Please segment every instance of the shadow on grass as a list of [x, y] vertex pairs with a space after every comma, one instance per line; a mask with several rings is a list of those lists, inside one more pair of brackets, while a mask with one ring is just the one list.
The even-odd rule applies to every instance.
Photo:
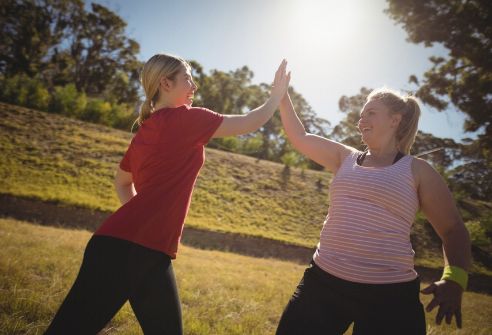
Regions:
[[[301, 264], [308, 264], [314, 252], [314, 248], [293, 245], [275, 240], [238, 234], [218, 232], [185, 227], [181, 243], [197, 248], [231, 252], [248, 256], [277, 259], [291, 261]], [[38, 224], [65, 228], [84, 229], [90, 231], [94, 231], [111, 213], [69, 205], [63, 203], [42, 201], [34, 198], [18, 197], [0, 193], [0, 216], [13, 218]], [[469, 281], [469, 291], [492, 294], [492, 277], [482, 274], [471, 273]], [[424, 283], [439, 279], [441, 273], [441, 269], [428, 268], [416, 265], [416, 270]], [[490, 263], [491, 256], [482, 254], [478, 255], [473, 256]]]

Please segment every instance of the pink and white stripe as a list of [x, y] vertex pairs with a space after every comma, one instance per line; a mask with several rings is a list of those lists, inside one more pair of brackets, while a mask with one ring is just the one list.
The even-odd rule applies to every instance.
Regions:
[[330, 185], [330, 207], [322, 230], [319, 244], [314, 256], [315, 263], [325, 271], [338, 277], [349, 281], [375, 284], [394, 283], [410, 281], [418, 277], [414, 267], [414, 253], [410, 240], [410, 230], [419, 206], [419, 202], [411, 168], [413, 156], [408, 155], [403, 157], [393, 165], [385, 167], [367, 167], [359, 166], [356, 161], [359, 152], [353, 152], [345, 159]]

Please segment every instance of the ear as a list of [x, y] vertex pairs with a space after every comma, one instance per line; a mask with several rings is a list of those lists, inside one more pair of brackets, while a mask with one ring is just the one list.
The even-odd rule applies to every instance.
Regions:
[[395, 113], [391, 115], [391, 127], [394, 128], [398, 128], [399, 125], [402, 119], [402, 115], [398, 113]]
[[160, 79], [160, 87], [166, 92], [170, 91], [173, 85], [171, 84], [173, 84], [171, 80], [164, 76], [163, 75]]

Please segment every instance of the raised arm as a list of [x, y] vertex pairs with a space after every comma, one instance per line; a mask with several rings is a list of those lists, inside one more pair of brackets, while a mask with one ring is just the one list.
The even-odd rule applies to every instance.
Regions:
[[286, 73], [287, 62], [283, 60], [275, 74], [271, 95], [267, 101], [264, 104], [244, 115], [224, 115], [224, 119], [212, 137], [222, 137], [240, 135], [252, 132], [258, 129], [270, 119], [277, 108], [282, 97], [285, 93], [289, 85], [290, 75]]
[[280, 104], [280, 113], [282, 122], [288, 138], [295, 148], [300, 152], [321, 165], [331, 172], [336, 173], [343, 160], [353, 149], [338, 142], [333, 141], [314, 134], [307, 133], [302, 123], [295, 112], [290, 96], [286, 93]]
[[[417, 185], [421, 209], [442, 241], [444, 261], [444, 266], [456, 266], [468, 272], [471, 264], [471, 246], [468, 232], [461, 218], [450, 191], [439, 173], [423, 160], [414, 158], [412, 168]], [[438, 312], [436, 316], [436, 323], [440, 324], [443, 318], [450, 324], [452, 317], [455, 316], [457, 325], [461, 329], [461, 303], [463, 288], [453, 280], [439, 280], [421, 291], [425, 294], [434, 294], [434, 298], [425, 309], [429, 312], [439, 305]]]

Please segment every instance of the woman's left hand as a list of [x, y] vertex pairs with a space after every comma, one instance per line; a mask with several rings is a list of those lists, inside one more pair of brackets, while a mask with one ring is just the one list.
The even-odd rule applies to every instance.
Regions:
[[439, 306], [438, 312], [436, 316], [436, 324], [440, 325], [444, 316], [446, 319], [446, 323], [450, 325], [454, 314], [458, 328], [462, 328], [461, 302], [462, 300], [463, 290], [461, 286], [455, 282], [448, 280], [442, 280], [433, 283], [427, 287], [421, 290], [421, 294], [432, 294], [435, 296], [426, 307], [426, 312], [431, 312], [435, 307]]

